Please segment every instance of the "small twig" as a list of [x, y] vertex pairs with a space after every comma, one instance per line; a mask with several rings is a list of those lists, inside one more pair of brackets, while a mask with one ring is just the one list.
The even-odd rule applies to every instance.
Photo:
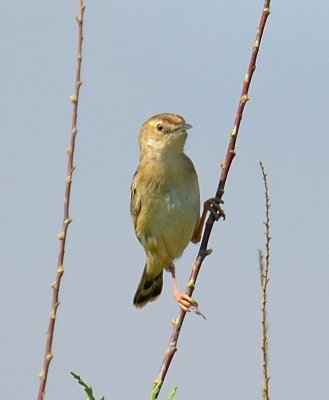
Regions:
[[70, 98], [73, 105], [72, 118], [72, 125], [70, 142], [70, 146], [67, 150], [68, 159], [66, 183], [65, 184], [64, 211], [62, 231], [57, 235], [60, 242], [56, 275], [55, 282], [51, 285], [53, 292], [51, 310], [48, 327], [45, 353], [42, 372], [39, 375], [40, 380], [39, 391], [37, 400], [42, 400], [44, 399], [47, 380], [50, 363], [53, 357], [52, 351], [52, 347], [57, 311], [59, 304], [59, 293], [61, 280], [64, 272], [64, 264], [65, 246], [68, 228], [72, 220], [69, 215], [69, 210], [72, 178], [74, 170], [74, 154], [77, 131], [78, 104], [80, 88], [82, 83], [81, 78], [82, 47], [83, 39], [83, 22], [85, 7], [83, 0], [79, 0], [79, 15], [76, 19], [78, 26], [78, 47], [76, 65], [76, 72], [75, 89], [74, 93]]
[[267, 313], [267, 288], [269, 280], [269, 272], [270, 250], [270, 242], [271, 238], [270, 233], [270, 218], [269, 214], [270, 204], [269, 193], [268, 188], [267, 175], [262, 162], [260, 162], [263, 178], [265, 190], [265, 207], [266, 209], [264, 225], [265, 223], [265, 259], [262, 250], [258, 250], [261, 281], [262, 295], [262, 307], [261, 305], [262, 320], [261, 324], [262, 328], [262, 344], [261, 346], [263, 362], [263, 400], [270, 400], [269, 389], [269, 380], [270, 378], [268, 372], [268, 336], [267, 334], [268, 330]]
[[[270, 13], [270, 0], [265, 0], [262, 13], [258, 27], [256, 36], [251, 55], [247, 73], [244, 78], [242, 90], [233, 126], [231, 133], [225, 160], [221, 165], [222, 169], [218, 186], [215, 197], [219, 199], [222, 199], [226, 182], [231, 165], [236, 153], [235, 150], [236, 141], [237, 139], [245, 105], [249, 98], [248, 94], [250, 85], [256, 66], [256, 62], [263, 34], [267, 19]], [[177, 349], [177, 342], [185, 318], [186, 312], [181, 310], [177, 320], [175, 322], [173, 330], [165, 356], [158, 375], [153, 386], [159, 388], [156, 397], [157, 398], [169, 368], [174, 355]], [[194, 263], [188, 286], [185, 293], [191, 296], [194, 290], [196, 281], [203, 261], [208, 254], [208, 244], [211, 232], [215, 221], [211, 213], [207, 220], [202, 240], [197, 257]]]

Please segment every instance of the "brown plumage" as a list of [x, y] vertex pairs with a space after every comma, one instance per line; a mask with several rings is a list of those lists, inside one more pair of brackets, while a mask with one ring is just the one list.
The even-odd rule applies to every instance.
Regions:
[[[163, 282], [163, 269], [174, 269], [173, 261], [180, 257], [190, 241], [198, 241], [201, 232], [199, 227], [200, 217], [200, 197], [198, 179], [193, 163], [184, 152], [184, 146], [187, 135], [186, 130], [191, 128], [180, 115], [166, 113], [154, 116], [146, 121], [142, 126], [139, 137], [140, 155], [140, 162], [133, 179], [131, 187], [131, 213], [135, 232], [146, 253], [146, 263], [133, 302], [136, 307], [141, 307], [161, 294]], [[189, 296], [179, 292], [174, 280], [174, 296], [184, 310], [188, 308], [192, 300]]]

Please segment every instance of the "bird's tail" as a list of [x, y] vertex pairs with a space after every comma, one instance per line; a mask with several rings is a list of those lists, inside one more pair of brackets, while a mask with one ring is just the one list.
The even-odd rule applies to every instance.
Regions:
[[140, 308], [144, 306], [147, 302], [153, 301], [161, 294], [163, 283], [163, 271], [158, 275], [156, 277], [150, 278], [147, 276], [146, 267], [145, 265], [138, 287], [134, 296], [133, 303], [135, 307]]

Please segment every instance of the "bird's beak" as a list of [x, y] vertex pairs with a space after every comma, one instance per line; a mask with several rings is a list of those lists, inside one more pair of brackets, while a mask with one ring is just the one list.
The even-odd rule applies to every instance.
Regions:
[[174, 133], [177, 133], [181, 131], [186, 131], [187, 129], [191, 129], [192, 127], [193, 126], [187, 123], [184, 123], [182, 124], [174, 130]]

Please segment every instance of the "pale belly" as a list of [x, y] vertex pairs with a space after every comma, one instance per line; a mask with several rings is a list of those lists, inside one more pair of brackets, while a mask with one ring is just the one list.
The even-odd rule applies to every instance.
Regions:
[[172, 190], [164, 196], [156, 197], [151, 201], [149, 201], [145, 229], [142, 241], [146, 252], [148, 268], [154, 274], [160, 273], [163, 268], [167, 268], [172, 262], [176, 258], [180, 257], [192, 238], [194, 231], [199, 219], [199, 214], [200, 204], [198, 187], [189, 192], [185, 191]]

